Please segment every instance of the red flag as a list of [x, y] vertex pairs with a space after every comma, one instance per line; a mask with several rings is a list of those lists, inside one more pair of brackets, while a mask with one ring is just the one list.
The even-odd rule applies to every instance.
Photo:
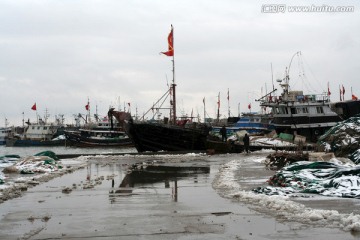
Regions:
[[328, 96], [332, 95], [331, 94], [329, 86], [329, 82], [328, 84]]
[[171, 24], [171, 31], [168, 36], [168, 51], [166, 52], [160, 52], [163, 54], [169, 56], [174, 56], [174, 46], [173, 31], [173, 27]]
[[90, 107], [89, 102], [85, 107], [86, 110], [89, 110]]
[[30, 108], [35, 111], [37, 110], [36, 103], [34, 103], [34, 105]]
[[358, 100], [357, 95], [356, 97], [353, 93], [352, 95], [352, 100]]
[[248, 109], [251, 109], [251, 103], [248, 104]]
[[131, 103], [129, 102], [127, 103], [130, 108]]
[[340, 97], [340, 101], [342, 101], [342, 90], [339, 84]]

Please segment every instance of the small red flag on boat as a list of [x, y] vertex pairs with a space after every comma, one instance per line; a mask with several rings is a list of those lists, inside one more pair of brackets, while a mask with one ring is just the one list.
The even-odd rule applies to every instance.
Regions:
[[329, 86], [329, 81], [328, 84], [328, 96], [332, 95], [331, 94], [331, 92]]
[[358, 97], [356, 95], [352, 94], [352, 100], [358, 100]]
[[32, 110], [36, 111], [37, 110], [36, 106], [36, 102], [31, 108]]
[[163, 54], [169, 56], [174, 56], [174, 46], [173, 31], [173, 27], [171, 24], [171, 31], [168, 36], [168, 51], [166, 52], [160, 52]]
[[85, 109], [88, 110], [89, 110], [90, 107], [89, 102], [86, 106], [85, 104]]
[[341, 102], [342, 100], [342, 90], [339, 84], [340, 99]]
[[248, 104], [248, 109], [251, 109], [251, 103]]

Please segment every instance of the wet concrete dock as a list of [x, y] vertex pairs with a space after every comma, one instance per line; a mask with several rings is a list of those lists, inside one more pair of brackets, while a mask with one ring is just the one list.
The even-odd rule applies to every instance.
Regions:
[[163, 162], [178, 166], [193, 166], [208, 167], [209, 171], [191, 172], [187, 175], [180, 175], [175, 178], [166, 178], [160, 177], [151, 181], [142, 181], [131, 184], [124, 184], [124, 180], [129, 173], [126, 169], [135, 162], [143, 162], [145, 158], [141, 159], [128, 158], [94, 159], [89, 161], [87, 167], [55, 179], [30, 189], [21, 197], [4, 202], [0, 206], [0, 239], [143, 239], [297, 239], [344, 239], [344, 235], [352, 239], [350, 234], [337, 229], [321, 228], [314, 228], [295, 223], [282, 223], [272, 218], [253, 211], [243, 204], [222, 197], [213, 189], [211, 185], [220, 165], [229, 159], [220, 155], [171, 161], [170, 157], [157, 158], [156, 163]]

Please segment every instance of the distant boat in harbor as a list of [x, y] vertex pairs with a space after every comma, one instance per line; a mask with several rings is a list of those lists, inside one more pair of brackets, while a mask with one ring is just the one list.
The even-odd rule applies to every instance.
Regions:
[[64, 131], [66, 139], [66, 146], [87, 147], [120, 147], [131, 146], [133, 145], [131, 139], [127, 136], [125, 132], [121, 126], [119, 126], [117, 122], [113, 123], [107, 118], [102, 120], [88, 125], [75, 131]]
[[[254, 135], [262, 135], [270, 132], [274, 129], [271, 123], [272, 119], [272, 115], [270, 114], [254, 113], [242, 113], [242, 115], [237, 122], [231, 125], [226, 126], [227, 134], [227, 135], [231, 135], [239, 131], [246, 130], [249, 134]], [[211, 132], [214, 133], [219, 134], [220, 130], [222, 126], [213, 126]]]
[[12, 128], [10, 127], [1, 127], [0, 130], [0, 145], [4, 145], [6, 144], [6, 140], [12, 131]]
[[12, 132], [6, 140], [6, 147], [19, 147], [42, 146], [60, 146], [65, 144], [65, 138], [60, 136], [57, 134], [58, 130], [62, 125], [55, 123], [47, 123], [39, 119], [39, 123], [33, 123], [27, 122], [28, 126], [26, 126], [23, 134], [17, 134], [16, 132]]

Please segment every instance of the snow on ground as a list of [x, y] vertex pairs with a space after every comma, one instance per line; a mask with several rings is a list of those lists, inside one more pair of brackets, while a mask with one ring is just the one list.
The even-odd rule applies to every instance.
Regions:
[[[240, 167], [242, 161], [246, 161], [246, 159], [239, 160], [237, 159], [228, 162], [221, 167], [213, 183], [214, 188], [222, 191], [225, 197], [229, 197], [238, 201], [250, 204], [260, 211], [266, 212], [279, 218], [286, 221], [293, 221], [308, 224], [331, 227], [338, 227], [347, 231], [360, 231], [360, 215], [352, 214], [341, 214], [335, 210], [322, 210], [309, 208], [302, 204], [292, 201], [286, 194], [280, 195], [272, 195], [258, 194], [254, 192], [242, 190], [240, 185], [237, 182], [235, 173]], [[338, 178], [340, 187], [337, 191], [340, 192], [346, 188], [348, 189], [353, 187], [354, 178]], [[314, 176], [309, 172], [303, 172], [303, 177], [313, 178]], [[283, 193], [287, 191], [292, 192], [293, 188], [290, 187], [282, 188]]]
[[263, 145], [267, 146], [271, 145], [276, 146], [296, 146], [296, 144], [286, 141], [284, 141], [280, 139], [270, 138], [262, 137], [260, 138], [254, 138], [251, 140], [251, 144], [254, 145]]

